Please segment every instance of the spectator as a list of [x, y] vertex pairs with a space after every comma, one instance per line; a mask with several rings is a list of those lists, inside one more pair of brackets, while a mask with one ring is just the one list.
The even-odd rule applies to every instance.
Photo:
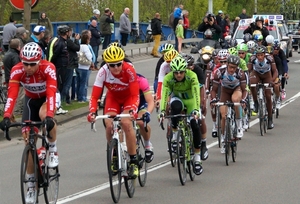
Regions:
[[38, 21], [37, 25], [41, 25], [45, 27], [47, 29], [48, 29], [52, 37], [53, 35], [53, 28], [52, 24], [50, 20], [47, 16], [45, 12], [42, 12]]
[[182, 53], [182, 42], [184, 38], [183, 23], [183, 19], [181, 19], [177, 22], [179, 23], [177, 24], [175, 33], [178, 40], [178, 50], [176, 50], [180, 53]]
[[151, 26], [152, 32], [154, 43], [153, 50], [152, 48], [151, 56], [152, 54], [154, 58], [155, 57], [159, 58], [158, 53], [158, 48], [160, 43], [162, 30], [160, 15], [159, 13], [156, 13], [154, 18], [151, 21]]
[[120, 19], [120, 26], [119, 30], [120, 28], [121, 44], [122, 46], [126, 46], [128, 38], [129, 33], [130, 35], [131, 29], [131, 24], [129, 18], [130, 10], [129, 8], [125, 8], [123, 13], [121, 14]]
[[23, 27], [18, 27], [16, 33], [15, 38], [18, 38], [20, 40], [21, 44], [21, 48], [27, 43], [29, 31], [27, 30]]
[[58, 91], [56, 96], [57, 100], [57, 108], [58, 108], [56, 112], [57, 115], [62, 114], [64, 114], [68, 112], [61, 107], [60, 100], [61, 98], [61, 101], [66, 101], [67, 93], [67, 91], [64, 86], [65, 84], [65, 73], [68, 66], [69, 58], [68, 50], [67, 47], [67, 43], [68, 33], [70, 29], [69, 26], [65, 25], [61, 25], [57, 27], [57, 29], [58, 37], [52, 38], [48, 45], [47, 49], [49, 54], [47, 56], [48, 61], [52, 62], [55, 65], [56, 69], [57, 85], [57, 89]]
[[217, 24], [221, 27], [221, 28], [223, 32], [223, 25], [224, 27], [223, 22], [224, 24], [223, 19], [223, 12], [224, 11], [220, 10], [218, 12], [218, 16], [217, 14], [216, 19]]
[[212, 32], [212, 39], [218, 41], [222, 32], [221, 26], [217, 25], [216, 20], [213, 14], [209, 13], [204, 17], [204, 18], [202, 23], [199, 25], [198, 30], [200, 32], [204, 32], [208, 29], [210, 29]]
[[175, 10], [174, 13], [174, 21], [173, 28], [174, 32], [176, 30], [176, 26], [177, 26], [179, 20], [182, 19], [183, 19], [182, 11], [184, 7], [181, 3]]
[[[77, 79], [77, 91], [78, 89], [77, 95], [77, 99], [79, 103], [83, 103], [87, 102], [85, 91], [87, 82], [88, 80], [88, 74], [90, 67], [90, 65], [88, 65], [78, 64], [78, 69], [77, 74], [78, 72]], [[82, 34], [80, 48], [80, 52], [83, 52], [87, 58], [88, 60], [92, 61], [93, 55], [90, 50], [88, 44], [89, 46], [90, 40], [90, 36], [89, 38], [88, 34]]]
[[265, 45], [267, 45], [267, 43], [265, 41], [266, 36], [270, 35], [269, 34], [269, 30], [264, 26], [263, 27], [264, 22], [264, 18], [260, 16], [257, 16], [255, 20], [255, 24], [253, 23], [252, 22], [248, 28], [244, 30], [243, 34], [249, 33], [250, 34], [254, 37], [252, 38], [255, 39], [254, 31], [259, 32], [261, 33], [263, 37], [263, 42], [261, 42]]
[[[189, 12], [187, 10], [183, 10], [182, 12], [183, 16], [183, 22], [184, 34], [184, 38], [186, 38], [186, 34], [189, 27], [190, 27], [189, 18], [188, 19]], [[182, 44], [182, 47], [184, 47], [184, 44]]]
[[[17, 38], [10, 40], [9, 48], [8, 52], [6, 52], [4, 56], [3, 61], [5, 76], [5, 82], [8, 87], [9, 82], [11, 69], [17, 64], [20, 62], [21, 62], [19, 55], [21, 48], [21, 41]], [[17, 101], [17, 105], [15, 107], [15, 111], [14, 109], [15, 114], [21, 114], [23, 110], [23, 104], [24, 96], [24, 91], [23, 87], [20, 87]], [[14, 121], [14, 113], [11, 117], [11, 121]]]
[[[94, 18], [91, 22], [91, 24], [89, 28], [89, 29], [91, 33], [91, 35], [90, 44], [94, 53], [96, 57], [98, 57], [99, 45], [100, 47], [101, 41], [101, 36], [100, 32], [97, 27], [97, 22]], [[94, 67], [97, 67], [97, 60], [96, 58], [94, 65]]]
[[104, 37], [104, 41], [102, 47], [103, 50], [107, 48], [107, 47], [111, 42], [111, 32], [112, 34], [111, 27], [110, 23], [114, 23], [114, 12], [111, 12], [109, 8], [106, 8], [104, 12], [105, 12], [100, 18], [100, 31], [103, 37]]
[[240, 18], [241, 17], [236, 17], [234, 22], [233, 29], [233, 34], [234, 34], [239, 24]]
[[174, 8], [173, 12], [169, 15], [169, 25], [173, 30], [174, 24], [174, 13], [177, 8], [178, 7], [174, 7]]
[[[78, 69], [78, 57], [77, 53], [80, 49], [80, 45], [79, 42], [80, 36], [77, 32], [77, 35], [76, 33], [73, 39], [71, 39], [73, 32], [72, 28], [70, 27], [67, 38], [67, 48], [69, 55], [69, 60], [67, 68], [65, 74], [65, 79], [66, 81], [64, 87], [66, 94], [66, 105], [70, 105], [71, 103], [70, 93], [70, 88], [71, 88], [74, 71], [76, 69]], [[97, 21], [93, 20], [91, 21], [95, 21], [97, 24]], [[93, 23], [94, 22], [92, 22], [91, 27]]]
[[226, 36], [230, 35], [230, 21], [229, 16], [230, 15], [226, 14], [223, 20], [224, 24], [223, 34], [222, 38], [224, 39]]
[[46, 29], [44, 33], [44, 36], [41, 40], [40, 38], [39, 44], [40, 42], [40, 46], [42, 50], [45, 54], [45, 59], [47, 59], [47, 58], [46, 54], [48, 53], [47, 48], [50, 41], [52, 37], [52, 35], [49, 30]]
[[215, 49], [221, 49], [221, 46], [219, 42], [215, 40], [212, 39], [212, 31], [209, 29], [207, 29], [204, 33], [204, 39], [199, 43], [198, 44], [198, 51], [204, 47], [207, 46], [209, 46]]
[[96, 20], [98, 24], [98, 19], [100, 15], [100, 11], [98, 9], [94, 9], [93, 12], [93, 16], [89, 19], [88, 24], [88, 28], [89, 28], [92, 21], [92, 20]]
[[9, 47], [9, 44], [10, 40], [14, 38], [16, 34], [17, 30], [17, 27], [15, 25], [16, 21], [12, 18], [12, 15], [9, 19], [10, 22], [3, 27], [3, 39], [2, 43], [3, 45], [4, 51], [8, 51]]
[[[33, 42], [37, 43], [41, 48], [42, 46], [40, 40], [44, 37], [45, 31], [46, 30], [45, 26], [38, 25], [36, 26], [35, 27], [32, 34], [31, 35], [28, 41], [29, 42]], [[43, 51], [42, 55], [42, 59], [45, 59], [45, 54]]]
[[239, 16], [240, 19], [244, 19], [248, 18], [247, 14], [246, 13], [246, 9], [244, 8], [243, 7], [242, 12]]

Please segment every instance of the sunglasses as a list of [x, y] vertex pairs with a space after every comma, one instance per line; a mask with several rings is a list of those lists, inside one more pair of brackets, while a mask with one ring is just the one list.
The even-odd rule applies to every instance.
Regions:
[[23, 65], [28, 66], [32, 66], [30, 67], [35, 66], [40, 62], [31, 63], [23, 62], [22, 61]]
[[218, 61], [222, 64], [228, 63], [227, 62], [227, 61]]
[[238, 54], [242, 54], [242, 55], [246, 53], [244, 52], [238, 52]]
[[180, 74], [181, 74], [181, 75], [185, 73], [187, 71], [173, 71], [173, 73], [177, 75]]
[[118, 62], [120, 63], [108, 63], [109, 66], [113, 68], [115, 68], [115, 66], [120, 67], [122, 64], [122, 62]]

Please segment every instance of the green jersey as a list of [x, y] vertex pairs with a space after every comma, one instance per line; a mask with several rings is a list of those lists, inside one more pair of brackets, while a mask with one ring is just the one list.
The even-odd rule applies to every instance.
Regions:
[[174, 78], [173, 73], [173, 72], [168, 73], [164, 78], [163, 83], [162, 94], [161, 98], [160, 109], [161, 111], [165, 111], [166, 109], [168, 98], [172, 93], [172, 97], [176, 97], [180, 98], [186, 107], [187, 109], [187, 113], [192, 113], [193, 109], [194, 110], [200, 111], [200, 93], [199, 82], [197, 76], [194, 72], [190, 70], [186, 70], [185, 77], [182, 81], [178, 81]]

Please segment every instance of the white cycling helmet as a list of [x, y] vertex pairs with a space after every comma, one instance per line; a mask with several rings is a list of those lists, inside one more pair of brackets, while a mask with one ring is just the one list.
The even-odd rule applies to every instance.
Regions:
[[221, 49], [218, 53], [217, 58], [220, 60], [227, 60], [227, 59], [229, 56], [230, 55], [228, 50], [226, 49]]
[[273, 44], [274, 42], [274, 37], [272, 35], [268, 35], [266, 38], [266, 42], [269, 44]]
[[252, 49], [255, 48], [256, 44], [254, 41], [251, 40], [247, 42], [248, 49]]

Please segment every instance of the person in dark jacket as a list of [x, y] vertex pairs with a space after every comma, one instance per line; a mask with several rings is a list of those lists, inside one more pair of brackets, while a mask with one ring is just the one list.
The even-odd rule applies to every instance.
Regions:
[[72, 82], [74, 72], [75, 71], [73, 70], [78, 68], [78, 57], [77, 53], [80, 49], [80, 42], [79, 44], [80, 35], [77, 33], [75, 34], [73, 39], [71, 39], [73, 32], [72, 28], [70, 26], [70, 30], [68, 33], [67, 44], [67, 48], [69, 55], [69, 62], [66, 71], [65, 79], [66, 81], [64, 86], [63, 89], [66, 94], [66, 104], [71, 104], [70, 95], [69, 93]]
[[111, 43], [111, 39], [112, 29], [110, 24], [113, 23], [114, 23], [114, 12], [110, 12], [112, 11], [108, 8], [106, 8], [104, 12], [105, 12], [100, 18], [100, 31], [102, 35], [104, 38], [103, 45], [102, 43], [102, 48], [103, 50], [107, 48], [107, 46]]
[[50, 20], [47, 16], [45, 12], [42, 12], [38, 21], [37, 25], [40, 25], [45, 26], [46, 29], [50, 31], [51, 35], [53, 35], [53, 28], [52, 24]]
[[244, 30], [243, 34], [250, 33], [253, 37], [254, 39], [253, 32], [259, 30], [261, 33], [263, 37], [263, 45], [267, 46], [267, 44], [265, 40], [266, 38], [269, 34], [269, 32], [267, 28], [263, 26], [264, 20], [264, 18], [260, 16], [257, 16], [255, 20], [255, 24], [253, 23], [251, 23], [249, 27], [245, 30]]
[[[69, 62], [69, 53], [67, 47], [67, 43], [68, 33], [70, 29], [69, 26], [65, 25], [61, 25], [57, 27], [57, 29], [58, 37], [52, 38], [48, 45], [47, 49], [48, 53], [47, 56], [47, 60], [51, 62], [55, 65], [56, 69], [57, 84], [57, 88], [58, 92], [56, 98], [61, 97], [62, 101], [66, 101], [66, 98], [68, 93], [66, 93], [64, 88], [66, 80], [65, 79], [67, 69]], [[68, 111], [62, 109], [61, 105], [60, 107], [56, 107], [58, 108], [56, 112], [56, 114], [64, 114], [68, 112]], [[57, 101], [59, 101], [58, 98]]]
[[93, 12], [93, 16], [89, 19], [88, 24], [88, 28], [89, 28], [92, 21], [92, 20], [96, 20], [98, 24], [98, 20], [100, 15], [100, 11], [98, 9], [94, 9]]
[[239, 16], [240, 19], [247, 19], [248, 17], [246, 13], [246, 9], [244, 9], [246, 8], [242, 9], [242, 12]]
[[204, 17], [203, 22], [199, 25], [198, 30], [200, 32], [204, 32], [208, 29], [210, 29], [212, 32], [213, 36], [213, 40], [217, 40], [218, 41], [222, 32], [221, 26], [217, 25], [216, 20], [213, 14], [209, 13]]
[[[21, 41], [17, 38], [15, 38], [10, 41], [9, 48], [8, 52], [6, 52], [2, 61], [3, 61], [4, 70], [5, 78], [5, 82], [8, 87], [9, 82], [11, 69], [17, 64], [20, 62], [21, 62], [19, 55], [21, 48]], [[17, 105], [14, 111], [15, 112], [22, 113], [23, 107], [24, 91], [23, 87], [20, 87], [17, 101]], [[10, 121], [14, 121], [14, 116], [12, 116]]]
[[221, 49], [221, 46], [219, 42], [215, 40], [212, 39], [212, 31], [209, 29], [208, 29], [204, 32], [204, 36], [205, 38], [199, 43], [198, 44], [198, 51], [204, 47], [207, 46], [209, 46], [215, 49]]
[[160, 43], [162, 30], [160, 15], [159, 13], [156, 13], [154, 18], [151, 21], [151, 26], [152, 32], [154, 43], [153, 49], [152, 50], [151, 55], [153, 55], [153, 57], [158, 57], [159, 59], [158, 52], [158, 48]]
[[[90, 32], [91, 30], [91, 35], [92, 35], [90, 40], [90, 44], [93, 50], [96, 57], [97, 58], [98, 58], [99, 45], [101, 44], [101, 36], [100, 32], [97, 27], [97, 22], [96, 20], [92, 20], [91, 24], [89, 28]], [[94, 67], [97, 67], [97, 60], [96, 60], [94, 64]]]
[[23, 27], [18, 27], [16, 33], [15, 38], [18, 38], [20, 40], [21, 44], [21, 49], [27, 42], [27, 40], [29, 35], [29, 31], [27, 30]]

